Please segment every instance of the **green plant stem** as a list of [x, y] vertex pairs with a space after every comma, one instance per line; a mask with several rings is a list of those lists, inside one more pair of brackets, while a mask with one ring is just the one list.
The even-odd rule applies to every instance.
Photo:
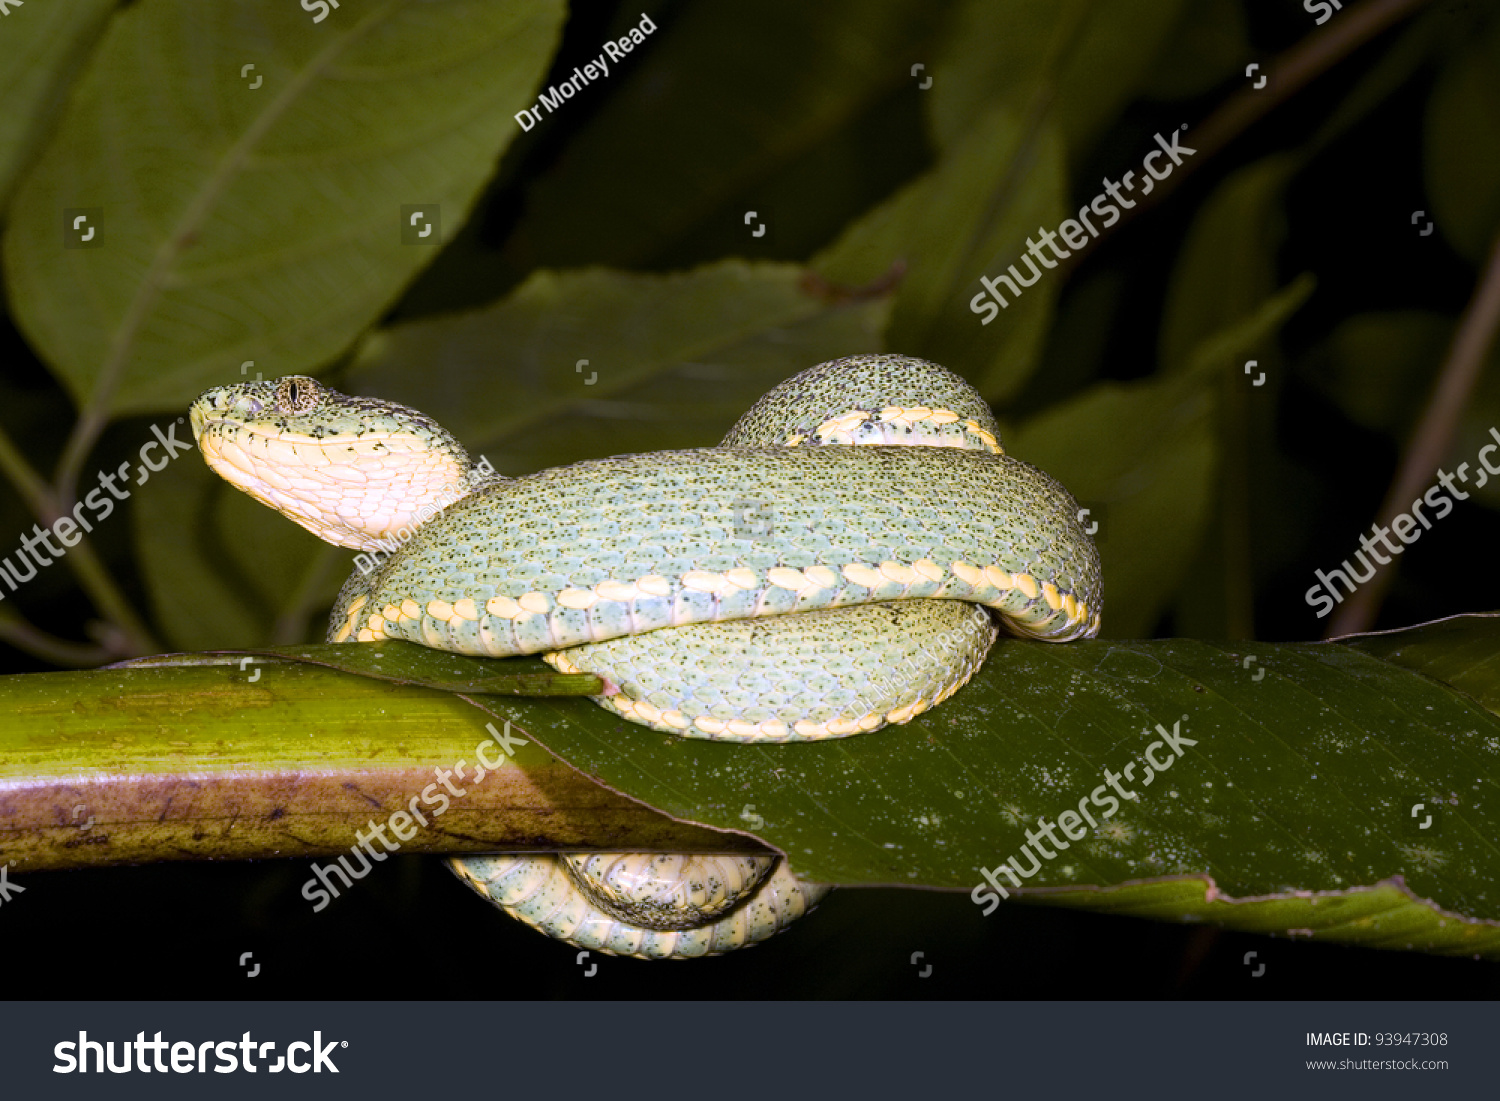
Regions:
[[55, 499], [46, 483], [33, 469], [2, 427], [0, 427], [0, 470], [17, 489], [31, 513], [39, 518], [45, 514], [55, 512]]
[[[69, 549], [65, 558], [81, 585], [102, 614], [122, 637], [119, 647], [107, 646], [100, 651], [102, 660], [152, 652], [159, 647], [146, 625], [136, 614], [95, 552], [88, 538], [80, 534], [79, 541]], [[0, 469], [18, 490], [30, 511], [42, 525], [49, 528], [66, 513], [60, 505], [58, 496], [33, 469], [4, 430], [0, 427]], [[76, 665], [79, 657], [95, 651], [66, 642], [33, 628], [18, 616], [0, 636], [39, 656], [47, 656], [47, 651], [70, 655], [59, 664]]]
[[113, 660], [118, 656], [105, 646], [92, 646], [70, 642], [42, 631], [32, 625], [17, 613], [11, 612], [0, 615], [0, 639], [23, 651], [61, 667], [86, 668], [97, 666]]
[[[0, 865], [13, 861], [16, 872], [172, 860], [334, 856], [358, 844], [360, 832], [416, 805], [430, 810], [402, 848], [409, 852], [612, 850], [724, 852], [766, 851], [749, 837], [680, 822], [598, 784], [551, 755], [521, 727], [506, 727], [510, 740], [494, 741], [494, 713], [448, 692], [391, 684], [304, 664], [261, 664], [251, 673], [229, 663], [198, 667], [135, 667], [0, 677], [0, 707], [10, 718], [0, 729], [0, 784], [7, 812], [0, 819]], [[441, 811], [419, 801], [424, 790], [431, 800], [442, 768], [459, 777]], [[458, 762], [474, 763], [481, 742], [498, 768], [459, 771]]]
[[[1500, 234], [1496, 235], [1476, 292], [1466, 308], [1436, 384], [1378, 514], [1377, 524], [1387, 527], [1414, 502], [1432, 483], [1442, 462], [1449, 453], [1459, 421], [1477, 383], [1500, 326]], [[1331, 638], [1366, 631], [1373, 624], [1398, 569], [1400, 558], [1394, 555], [1387, 566], [1375, 562], [1375, 575], [1352, 594], [1332, 615], [1325, 637]]]

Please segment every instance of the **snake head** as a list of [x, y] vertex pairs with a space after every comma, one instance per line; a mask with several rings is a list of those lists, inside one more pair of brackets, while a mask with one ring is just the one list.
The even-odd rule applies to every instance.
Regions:
[[397, 403], [347, 396], [305, 376], [289, 376], [278, 380], [246, 382], [207, 390], [191, 405], [190, 419], [194, 437], [209, 467], [230, 483], [329, 542], [361, 551], [388, 549], [389, 541], [469, 493], [475, 483], [465, 451], [449, 433], [423, 414]]

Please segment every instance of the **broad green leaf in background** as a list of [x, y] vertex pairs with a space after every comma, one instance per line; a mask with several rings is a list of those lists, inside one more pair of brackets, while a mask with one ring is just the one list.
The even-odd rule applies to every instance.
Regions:
[[[1211, 533], [1181, 576], [1174, 611], [1174, 632], [1197, 637], [1254, 637], [1254, 564], [1266, 561], [1269, 524], [1256, 524], [1258, 515], [1283, 516], [1282, 508], [1259, 508], [1252, 469], [1263, 477], [1275, 453], [1274, 397], [1280, 393], [1283, 373], [1273, 327], [1253, 343], [1231, 340], [1219, 362], [1218, 425], [1220, 467], [1207, 526]], [[1159, 334], [1159, 360], [1164, 372], [1191, 370], [1188, 362], [1221, 332], [1265, 306], [1277, 284], [1277, 253], [1285, 232], [1282, 204], [1286, 186], [1301, 162], [1294, 154], [1275, 154], [1239, 170], [1221, 184], [1198, 211], [1174, 265]], [[1274, 488], [1260, 487], [1260, 496], [1278, 504]]]
[[1311, 273], [1304, 273], [1276, 292], [1256, 303], [1243, 314], [1202, 338], [1187, 360], [1187, 374], [1230, 365], [1242, 380], [1246, 375], [1237, 359], [1243, 353], [1274, 338], [1281, 328], [1311, 297], [1316, 287], [1316, 280]]
[[1433, 64], [1433, 55], [1452, 51], [1452, 46], [1444, 44], [1455, 38], [1466, 42], [1469, 33], [1455, 25], [1454, 15], [1460, 23], [1484, 18], [1448, 5], [1430, 5], [1426, 13], [1405, 26], [1376, 63], [1360, 75], [1357, 82], [1302, 148], [1308, 158], [1317, 155], [1355, 127], [1396, 93], [1425, 78], [1421, 70]]
[[[1388, 435], [1397, 448], [1404, 447], [1418, 418], [1426, 404], [1449, 350], [1456, 326], [1452, 319], [1430, 311], [1410, 310], [1356, 315], [1341, 323], [1331, 337], [1313, 380], [1357, 425]], [[1465, 405], [1443, 468], [1452, 471], [1462, 462], [1474, 467], [1478, 451], [1493, 441], [1489, 430], [1500, 429], [1500, 349], [1493, 348], [1474, 392]], [[1481, 488], [1471, 478], [1467, 490], [1473, 499], [1492, 508], [1500, 508], [1500, 481], [1489, 479]]]
[[1296, 157], [1276, 154], [1232, 174], [1200, 208], [1174, 265], [1161, 329], [1159, 361], [1164, 371], [1182, 370], [1202, 341], [1256, 310], [1276, 290], [1276, 255], [1286, 231], [1282, 205], [1285, 185], [1298, 166]]
[[1198, 548], [1209, 513], [1220, 451], [1215, 418], [1216, 387], [1226, 360], [1268, 338], [1308, 296], [1311, 284], [1305, 280], [1293, 284], [1253, 314], [1201, 344], [1185, 372], [1128, 384], [1102, 383], [1040, 414], [1006, 436], [1008, 453], [1039, 466], [1061, 481], [1097, 521], [1105, 588], [1104, 635], [1115, 639], [1150, 635]]
[[1451, 319], [1430, 311], [1408, 310], [1354, 315], [1341, 323], [1329, 339], [1323, 363], [1313, 379], [1350, 419], [1365, 428], [1390, 435], [1394, 440], [1404, 440], [1420, 413], [1451, 338], [1454, 326]]
[[0, 34], [0, 116], [0, 225], [5, 221], [5, 210], [15, 181], [53, 127], [76, 74], [97, 41], [116, 5], [116, 0], [68, 0], [62, 3], [35, 4], [9, 12]]
[[1111, 639], [1150, 636], [1200, 542], [1211, 505], [1219, 452], [1215, 430], [1214, 374], [1153, 379], [1135, 383], [1102, 383], [1044, 412], [1005, 436], [1007, 453], [1038, 466], [1062, 482], [1100, 527], [1094, 536], [1101, 553], [1104, 582], [1103, 634]]
[[1500, 20], [1491, 20], [1486, 31], [1447, 64], [1428, 102], [1422, 162], [1435, 217], [1449, 243], [1472, 263], [1481, 264], [1500, 226], [1500, 76]]
[[1244, 6], [1237, 0], [1195, 0], [1184, 5], [1181, 17], [1144, 80], [1141, 90], [1147, 97], [1163, 100], [1190, 98], [1207, 93], [1226, 80], [1244, 76], [1246, 64], [1255, 58], [1249, 39]]
[[[560, 0], [418, 2], [402, 0], [342, 7], [320, 23], [294, 4], [139, 0], [116, 17], [81, 79], [57, 132], [17, 192], [4, 251], [5, 280], [19, 327], [79, 403], [103, 399], [112, 413], [176, 408], [210, 384], [234, 381], [247, 359], [268, 376], [309, 370], [341, 352], [434, 254], [441, 236], [458, 226], [516, 127], [510, 115], [528, 101], [556, 41], [564, 13]], [[403, 204], [436, 204], [440, 224], [431, 243], [403, 244]], [[64, 249], [64, 209], [93, 208], [94, 246]]]
[[1183, 0], [1048, 0], [967, 0], [960, 8], [939, 52], [928, 111], [936, 141], [945, 149], [957, 143], [996, 105], [1005, 104], [1020, 118], [1033, 119], [1039, 111], [1051, 114], [1070, 154], [1085, 149], [1135, 94], [1173, 31], [1184, 6]]
[[[902, 88], [916, 90], [910, 67], [926, 55], [922, 45], [933, 29], [932, 4], [903, 0], [872, 5], [851, 0], [807, 4], [796, 0], [767, 0], [747, 9], [681, 4], [658, 11], [646, 46], [612, 65], [606, 83], [597, 112], [554, 167], [536, 178], [527, 191], [525, 215], [506, 246], [505, 262], [519, 275], [539, 266], [559, 268], [598, 263], [630, 268], [706, 252], [692, 243], [763, 257], [771, 243], [753, 238], [744, 216], [754, 209], [775, 236], [817, 246], [855, 209], [881, 198], [870, 183], [886, 183], [891, 146], [849, 150], [851, 159], [829, 164], [820, 155], [874, 106]], [[640, 19], [636, 7], [622, 8], [617, 34]], [[764, 210], [767, 188], [776, 191], [776, 210]], [[544, 115], [538, 133], [552, 121]]]
[[[761, 394], [803, 368], [844, 355], [879, 350], [888, 301], [832, 304], [802, 291], [802, 267], [728, 261], [691, 272], [662, 276], [593, 270], [568, 273], [539, 272], [497, 306], [378, 330], [362, 343], [344, 388], [417, 407], [455, 434], [476, 459], [483, 454], [500, 473], [515, 474], [613, 454], [713, 445]], [[324, 612], [353, 566], [353, 553], [329, 546], [211, 474], [196, 452], [187, 454], [134, 492], [137, 546], [155, 617], [171, 644], [188, 649], [243, 647], [324, 637]]]
[[785, 378], [825, 360], [880, 349], [880, 332], [889, 311], [888, 299], [833, 304], [802, 289], [806, 270], [796, 265], [729, 260], [673, 275], [630, 274], [599, 269], [564, 273], [538, 272], [496, 307], [377, 330], [361, 345], [349, 374], [351, 390], [409, 404], [431, 415], [502, 473], [520, 473], [608, 455], [714, 445], [755, 400]]
[[195, 448], [133, 491], [133, 535], [154, 621], [164, 640], [174, 647], [190, 650], [238, 648], [324, 637], [327, 611], [354, 564], [352, 552], [329, 545], [228, 484], [209, 469]]
[[1048, 126], [1029, 134], [1007, 107], [991, 111], [945, 152], [939, 164], [851, 226], [833, 245], [813, 259], [813, 266], [831, 282], [856, 286], [873, 283], [899, 263], [906, 265], [885, 339], [889, 351], [929, 358], [966, 376], [992, 402], [1003, 400], [1021, 388], [1038, 360], [1062, 276], [1045, 269], [1034, 286], [1021, 292], [988, 326], [970, 307], [973, 296], [985, 292], [979, 277], [998, 275], [1024, 251], [1026, 238], [1063, 220], [1065, 188], [1060, 144]]
[[1075, 395], [1091, 383], [1117, 369], [1126, 354], [1149, 362], [1150, 351], [1138, 345], [1123, 354], [1116, 332], [1132, 281], [1129, 273], [1118, 267], [1102, 267], [1072, 275], [1067, 294], [1061, 297], [1037, 367], [1007, 414], [1017, 419]]
[[[1028, 870], [1028, 829], [1051, 854], [1024, 883], [1037, 899], [1179, 920], [1210, 920], [1237, 928], [1455, 954], [1500, 955], [1500, 719], [1464, 694], [1413, 670], [1342, 644], [1238, 645], [1179, 640], [1044, 644], [1004, 639], [968, 687], [912, 723], [845, 740], [790, 746], [740, 746], [669, 738], [572, 701], [485, 701], [560, 756], [605, 784], [685, 821], [748, 832], [782, 850], [804, 878], [847, 885], [911, 885], [970, 891], [1011, 856]], [[1499, 638], [1492, 619], [1471, 619], [1454, 628], [1465, 645], [1444, 671], [1492, 681]], [[1096, 816], [1107, 812], [1111, 773], [1133, 794], [1066, 848], [1049, 842], [1040, 825], [1085, 802]], [[1184, 741], [1175, 760], [1161, 730]], [[1433, 820], [1412, 816], [1418, 802]]]
[[1495, 646], [1495, 630], [1500, 621], [1500, 613], [1478, 613], [1452, 617], [1411, 628], [1353, 636], [1343, 642], [1380, 658], [1424, 674], [1466, 693], [1487, 710], [1500, 714], [1500, 649]]

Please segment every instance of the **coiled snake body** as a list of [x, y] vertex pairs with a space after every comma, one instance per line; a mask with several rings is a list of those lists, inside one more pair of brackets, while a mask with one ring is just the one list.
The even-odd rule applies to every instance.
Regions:
[[[910, 720], [961, 688], [984, 659], [999, 623], [1015, 634], [1057, 642], [1098, 632], [1101, 594], [1098, 557], [1068, 492], [1041, 471], [1002, 454], [990, 409], [967, 383], [937, 365], [903, 356], [850, 356], [805, 371], [765, 395], [716, 448], [615, 457], [508, 479], [480, 474], [457, 441], [427, 417], [394, 403], [345, 396], [301, 376], [209, 389], [191, 408], [192, 429], [208, 464], [227, 480], [332, 543], [384, 555], [378, 568], [351, 574], [334, 607], [328, 639], [340, 643], [398, 638], [454, 652], [498, 656], [540, 652], [556, 669], [599, 673], [612, 690], [594, 701], [634, 722], [690, 738], [784, 743], [840, 737]], [[581, 947], [648, 957], [705, 955], [763, 940], [814, 905], [827, 889], [799, 882], [779, 858], [599, 854], [453, 858], [452, 865], [475, 888], [525, 922]]]

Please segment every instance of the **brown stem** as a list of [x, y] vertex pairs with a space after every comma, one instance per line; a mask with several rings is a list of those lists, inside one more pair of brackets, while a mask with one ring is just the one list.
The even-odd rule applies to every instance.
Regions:
[[1127, 212], [1122, 224], [1165, 199], [1200, 165], [1237, 138], [1245, 130], [1361, 46], [1432, 0], [1367, 0], [1359, 5], [1346, 7], [1323, 28], [1282, 54], [1265, 70], [1266, 86], [1259, 89], [1247, 86], [1224, 103], [1213, 115], [1184, 135], [1196, 155], [1182, 163], [1168, 178], [1157, 183], [1150, 196], [1136, 201], [1135, 209]]
[[[1379, 512], [1377, 524], [1387, 528], [1397, 517], [1411, 509], [1414, 501], [1432, 485], [1440, 464], [1450, 451], [1455, 432], [1500, 327], [1500, 235], [1495, 237], [1481, 281], [1463, 316], [1434, 389]], [[1395, 575], [1399, 557], [1392, 557], [1387, 566], [1374, 561], [1375, 575], [1348, 598], [1332, 616], [1325, 638], [1366, 631], [1372, 626]]]
[[[124, 650], [118, 653], [108, 649], [100, 651], [100, 661], [122, 656], [126, 653], [146, 654], [159, 648], [146, 625], [136, 614], [95, 552], [88, 538], [80, 534], [79, 541], [68, 550], [66, 561], [95, 606], [124, 639]], [[67, 514], [56, 491], [36, 473], [4, 430], [0, 428], [0, 471], [16, 488], [29, 510], [42, 526], [51, 529], [58, 519]], [[10, 628], [0, 632], [0, 638], [38, 656], [47, 657], [47, 651], [71, 655], [57, 663], [67, 666], [78, 665], [77, 657], [94, 651], [84, 648], [66, 649], [72, 645], [56, 639], [49, 643], [41, 640], [53, 638], [39, 631], [33, 634], [17, 629], [13, 620]]]
[[18, 614], [10, 613], [0, 617], [0, 640], [34, 656], [58, 666], [72, 668], [91, 668], [108, 662], [120, 656], [104, 646], [93, 646], [71, 642], [54, 636], [35, 627]]

